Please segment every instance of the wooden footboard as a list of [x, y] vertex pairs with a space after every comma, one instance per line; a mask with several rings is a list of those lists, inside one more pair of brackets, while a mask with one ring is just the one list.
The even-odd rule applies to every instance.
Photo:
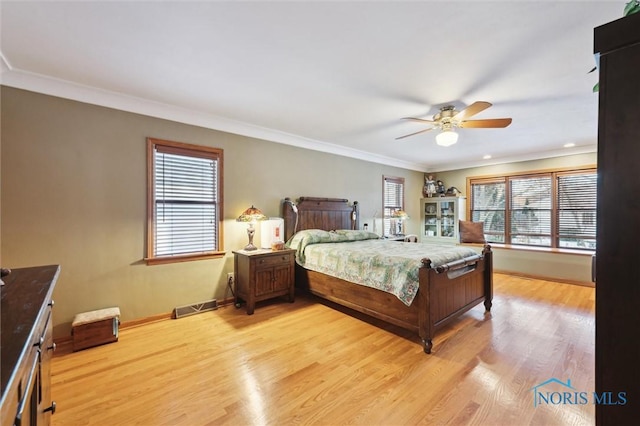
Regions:
[[[431, 353], [433, 334], [440, 328], [483, 301], [487, 311], [491, 308], [493, 293], [492, 273], [493, 269], [491, 247], [486, 245], [481, 256], [474, 256], [433, 269], [430, 262], [425, 258], [419, 272], [419, 289], [412, 304], [407, 306], [393, 295], [373, 288], [359, 285], [296, 266], [296, 286], [305, 289], [318, 296], [363, 313], [417, 333], [422, 340], [425, 353]], [[350, 206], [347, 199], [335, 198], [300, 197], [297, 202], [288, 198], [284, 199], [282, 205], [285, 222], [285, 235], [287, 240], [297, 231], [308, 229], [358, 229], [359, 212], [357, 201]]]
[[433, 345], [432, 340], [436, 331], [483, 301], [486, 309], [490, 311], [492, 296], [492, 253], [490, 247], [486, 246], [481, 256], [463, 265], [459, 264], [446, 265], [440, 272], [432, 268], [427, 261], [420, 270], [419, 290], [412, 304], [408, 307], [393, 295], [380, 290], [356, 284], [297, 266], [296, 275], [296, 285], [320, 297], [417, 333], [422, 340], [424, 351], [430, 354]]
[[432, 346], [432, 338], [437, 330], [477, 305], [483, 302], [487, 311], [491, 309], [493, 293], [492, 268], [492, 249], [487, 245], [484, 249], [481, 258], [474, 261], [460, 261], [435, 269], [426, 264], [420, 271], [420, 289], [418, 293], [420, 309], [427, 317], [419, 319], [419, 334], [423, 341], [425, 353], [430, 353]]

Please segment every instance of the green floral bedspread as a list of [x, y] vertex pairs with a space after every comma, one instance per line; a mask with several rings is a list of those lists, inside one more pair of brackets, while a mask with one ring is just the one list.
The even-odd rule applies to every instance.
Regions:
[[365, 231], [336, 230], [338, 231], [307, 230], [296, 233], [287, 245], [296, 250], [296, 262], [305, 268], [391, 293], [408, 306], [412, 303], [419, 288], [418, 278], [418, 269], [422, 266], [421, 259], [430, 258], [434, 267], [477, 254], [472, 248], [457, 246], [399, 242], [379, 239], [378, 235]]

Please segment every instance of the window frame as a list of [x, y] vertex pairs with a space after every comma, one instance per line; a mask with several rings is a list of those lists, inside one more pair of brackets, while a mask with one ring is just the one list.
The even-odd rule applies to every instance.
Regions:
[[[508, 227], [505, 227], [505, 241], [509, 240], [509, 244], [536, 247], [554, 247], [555, 219], [557, 212], [555, 200], [556, 198], [554, 182], [555, 180], [553, 175], [548, 173], [533, 173], [529, 174], [512, 176], [506, 178], [506, 194], [508, 198], [507, 219]], [[523, 205], [518, 208], [515, 206], [521, 202], [514, 195], [514, 190], [520, 183], [524, 186], [530, 186], [523, 182], [531, 181], [546, 184], [549, 193], [547, 197], [532, 197], [534, 200], [544, 204], [549, 203], [542, 208], [533, 208], [527, 211], [527, 206], [530, 196], [527, 196]], [[549, 216], [542, 227], [548, 229], [548, 233], [539, 231], [526, 231], [514, 232], [513, 228], [519, 224], [532, 225], [531, 219], [516, 218], [527, 214], [529, 211], [542, 213], [548, 212]], [[539, 238], [541, 239], [548, 238], [549, 245], [542, 244], [524, 243], [519, 242], [514, 244], [511, 240], [517, 237], [531, 239]]]
[[[223, 187], [223, 149], [186, 143], [158, 139], [148, 137], [147, 142], [147, 244], [145, 261], [150, 265], [210, 259], [223, 257], [226, 253], [223, 249], [223, 220], [224, 216]], [[217, 219], [215, 224], [216, 230], [216, 250], [205, 252], [197, 252], [181, 254], [156, 256], [154, 252], [156, 232], [156, 206], [155, 177], [156, 167], [155, 156], [156, 146], [162, 147], [162, 151], [188, 156], [211, 159], [217, 161], [217, 175], [215, 180], [217, 184], [215, 190], [217, 195], [216, 204]]]
[[[597, 202], [598, 204], [597, 188], [598, 176], [596, 167], [593, 169], [575, 170], [567, 171], [559, 171], [555, 173], [554, 179], [556, 208], [558, 212], [555, 223], [555, 234], [557, 247], [561, 249], [590, 250], [595, 252], [595, 243], [597, 231], [596, 219], [597, 217]], [[561, 234], [560, 212], [566, 212], [572, 209], [560, 209], [560, 179], [569, 176], [573, 177], [581, 175], [595, 174], [592, 189], [594, 193], [594, 202], [593, 209], [573, 209], [577, 212], [581, 212], [582, 220], [586, 219], [586, 212], [591, 212], [591, 217], [587, 218], [593, 228], [593, 238], [584, 233], [577, 236], [569, 234]], [[569, 239], [572, 237], [586, 239], [593, 239], [594, 243], [594, 248], [587, 248], [561, 247], [561, 239]]]
[[[392, 218], [390, 214], [393, 209], [405, 210], [405, 179], [402, 177], [396, 177], [383, 175], [382, 184], [382, 236], [393, 235], [397, 234], [391, 234], [391, 224]], [[402, 191], [401, 198], [402, 198], [400, 206], [396, 205], [392, 206], [387, 205], [386, 188], [387, 182], [389, 182], [400, 186]], [[389, 214], [387, 216], [387, 208], [390, 208]], [[405, 224], [402, 222], [403, 233]], [[385, 233], [388, 228], [389, 234]]]
[[[568, 247], [560, 245], [562, 237], [566, 239], [567, 235], [560, 235], [560, 227], [559, 182], [560, 177], [584, 174], [594, 174], [597, 182], [597, 168], [594, 164], [590, 166], [563, 168], [524, 172], [517, 172], [506, 174], [467, 177], [467, 194], [469, 194], [469, 201], [466, 214], [468, 219], [473, 221], [474, 203], [474, 195], [473, 186], [485, 184], [504, 184], [505, 188], [504, 209], [495, 209], [504, 213], [504, 234], [493, 232], [485, 231], [485, 235], [504, 235], [504, 242], [490, 242], [490, 244], [503, 244], [509, 246], [518, 246], [536, 248], [560, 250], [572, 250], [588, 252], [593, 252], [596, 248], [586, 247]], [[551, 207], [550, 230], [550, 245], [541, 245], [517, 243], [512, 243], [511, 216], [512, 209], [511, 204], [511, 181], [518, 179], [534, 178], [535, 177], [549, 177], [551, 181]], [[597, 204], [597, 193], [595, 193], [595, 199]], [[583, 234], [583, 239], [589, 239]], [[595, 210], [593, 219], [595, 223]]]

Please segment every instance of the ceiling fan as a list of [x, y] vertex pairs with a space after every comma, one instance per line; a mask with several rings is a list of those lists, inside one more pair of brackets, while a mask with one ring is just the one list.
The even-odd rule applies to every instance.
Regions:
[[490, 102], [477, 101], [461, 111], [457, 111], [454, 107], [450, 105], [440, 108], [440, 112], [434, 115], [432, 120], [410, 117], [405, 117], [404, 119], [429, 124], [433, 126], [423, 130], [396, 138], [397, 140], [416, 135], [435, 129], [441, 129], [441, 133], [436, 136], [436, 141], [438, 145], [445, 146], [450, 146], [456, 143], [458, 138], [455, 128], [503, 128], [508, 126], [512, 123], [512, 118], [481, 119], [483, 120], [469, 120], [467, 119], [492, 106]]

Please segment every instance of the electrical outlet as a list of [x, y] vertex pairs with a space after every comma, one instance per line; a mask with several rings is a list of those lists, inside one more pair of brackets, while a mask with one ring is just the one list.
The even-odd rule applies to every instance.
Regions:
[[227, 280], [228, 284], [234, 284], [235, 282], [235, 277], [234, 273], [227, 273]]

